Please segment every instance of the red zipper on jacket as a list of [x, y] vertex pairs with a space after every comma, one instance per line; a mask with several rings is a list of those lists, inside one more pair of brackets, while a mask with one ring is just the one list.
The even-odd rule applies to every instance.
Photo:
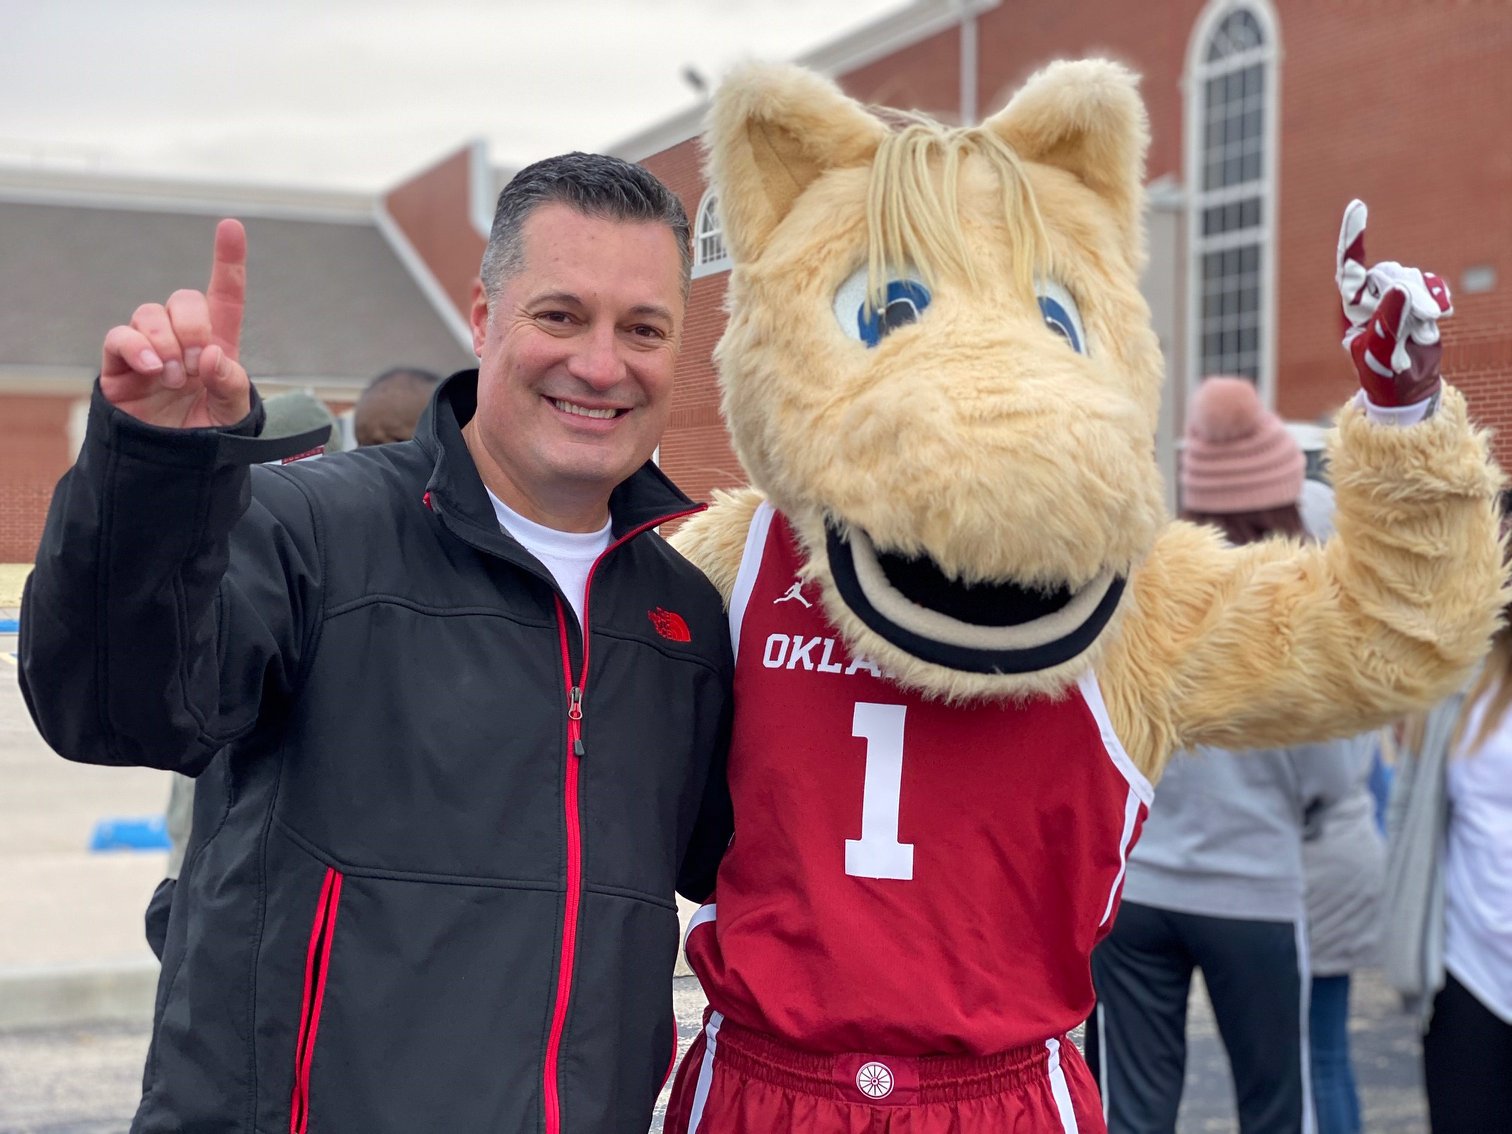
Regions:
[[291, 1134], [306, 1134], [309, 1118], [309, 1076], [326, 984], [343, 876], [333, 868], [328, 868], [324, 877], [309, 941], [299, 1030], [296, 1043], [294, 1084], [291, 1105]]
[[560, 1048], [570, 999], [582, 886], [582, 837], [579, 803], [579, 761], [584, 755], [581, 724], [589, 663], [590, 642], [588, 631], [589, 596], [595, 571], [610, 553], [647, 530], [704, 510], [705, 504], [640, 525], [616, 540], [597, 557], [590, 568], [584, 584], [581, 668], [574, 684], [565, 610], [560, 595], [555, 599], [568, 708], [564, 813], [567, 847], [567, 877], [562, 939], [554, 1005], [543, 1068], [546, 1134], [562, 1134], [558, 1077]]

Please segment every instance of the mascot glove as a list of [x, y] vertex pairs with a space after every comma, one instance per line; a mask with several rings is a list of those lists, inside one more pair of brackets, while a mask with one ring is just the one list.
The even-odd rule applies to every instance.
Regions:
[[1432, 416], [1442, 384], [1439, 369], [1442, 348], [1437, 320], [1453, 313], [1448, 284], [1435, 274], [1388, 261], [1366, 268], [1364, 242], [1368, 211], [1363, 201], [1355, 200], [1346, 208], [1338, 242], [1336, 280], [1342, 299], [1345, 328], [1343, 344], [1353, 361], [1360, 380], [1366, 412], [1374, 419], [1408, 425]]

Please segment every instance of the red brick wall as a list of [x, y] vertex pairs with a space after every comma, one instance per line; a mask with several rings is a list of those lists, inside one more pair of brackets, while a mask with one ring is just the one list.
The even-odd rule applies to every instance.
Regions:
[[57, 481], [71, 464], [67, 425], [74, 398], [24, 395], [0, 395], [0, 563], [28, 563], [34, 561], [47, 506]]
[[[1278, 245], [1278, 410], [1290, 418], [1307, 419], [1336, 407], [1353, 390], [1353, 377], [1339, 350], [1331, 263], [1342, 208], [1355, 195], [1371, 206], [1366, 252], [1372, 260], [1392, 259], [1436, 270], [1457, 290], [1467, 267], [1492, 264], [1498, 277], [1495, 291], [1473, 296], [1456, 290], [1456, 316], [1446, 323], [1445, 374], [1465, 387], [1476, 417], [1512, 438], [1512, 405], [1502, 392], [1512, 378], [1512, 160], [1504, 107], [1512, 106], [1512, 20], [1505, 4], [1416, 5], [1392, 2], [1389, 17], [1362, 19], [1358, 7], [1286, 0], [1280, 14], [1283, 47], [1280, 218]], [[1497, 446], [1504, 464], [1512, 455], [1505, 441]]]
[[921, 111], [948, 122], [959, 122], [960, 99], [959, 60], [960, 35], [958, 29], [950, 29], [840, 77], [840, 84], [847, 93], [867, 104]]

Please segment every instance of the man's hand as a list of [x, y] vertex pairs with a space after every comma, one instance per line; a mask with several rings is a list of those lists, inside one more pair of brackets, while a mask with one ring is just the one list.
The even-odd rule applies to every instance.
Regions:
[[104, 338], [100, 385], [105, 398], [120, 410], [150, 424], [169, 428], [226, 427], [241, 421], [250, 411], [250, 381], [237, 360], [246, 289], [246, 234], [240, 222], [227, 219], [218, 224], [209, 284], [206, 293], [185, 289], [174, 292], [164, 304], [145, 304], [136, 310], [129, 325], [113, 327]]
[[1363, 202], [1354, 199], [1345, 211], [1337, 249], [1336, 281], [1341, 294], [1345, 324], [1343, 344], [1352, 357], [1368, 402], [1376, 408], [1406, 407], [1431, 401], [1441, 388], [1439, 366], [1442, 350], [1437, 320], [1453, 313], [1449, 287], [1438, 275], [1388, 261], [1366, 269], [1364, 243], [1368, 209]]

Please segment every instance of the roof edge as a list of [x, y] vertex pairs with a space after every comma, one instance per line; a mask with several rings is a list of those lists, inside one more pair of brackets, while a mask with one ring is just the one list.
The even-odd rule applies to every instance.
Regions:
[[49, 169], [0, 164], [0, 201], [135, 210], [321, 221], [331, 223], [370, 223], [375, 194], [287, 186], [142, 177], [129, 175]]
[[[1002, 0], [917, 0], [913, 3], [797, 57], [794, 62], [831, 77], [843, 75], [914, 44], [952, 26], [999, 6]], [[706, 101], [668, 117], [608, 147], [605, 152], [629, 161], [640, 161], [699, 135], [707, 105]]]
[[430, 267], [388, 211], [385, 202], [381, 199], [373, 205], [370, 217], [398, 261], [412, 279], [441, 321], [465, 352], [471, 354], [473, 349], [472, 332], [467, 320], [454, 304]]
[[[0, 396], [32, 395], [75, 398], [89, 395], [97, 378], [97, 369], [92, 367], [14, 363], [0, 363]], [[254, 376], [253, 381], [260, 391], [283, 392], [290, 390], [305, 390], [325, 400], [340, 401], [356, 400], [371, 379], [367, 376], [321, 375], [267, 375]]]

